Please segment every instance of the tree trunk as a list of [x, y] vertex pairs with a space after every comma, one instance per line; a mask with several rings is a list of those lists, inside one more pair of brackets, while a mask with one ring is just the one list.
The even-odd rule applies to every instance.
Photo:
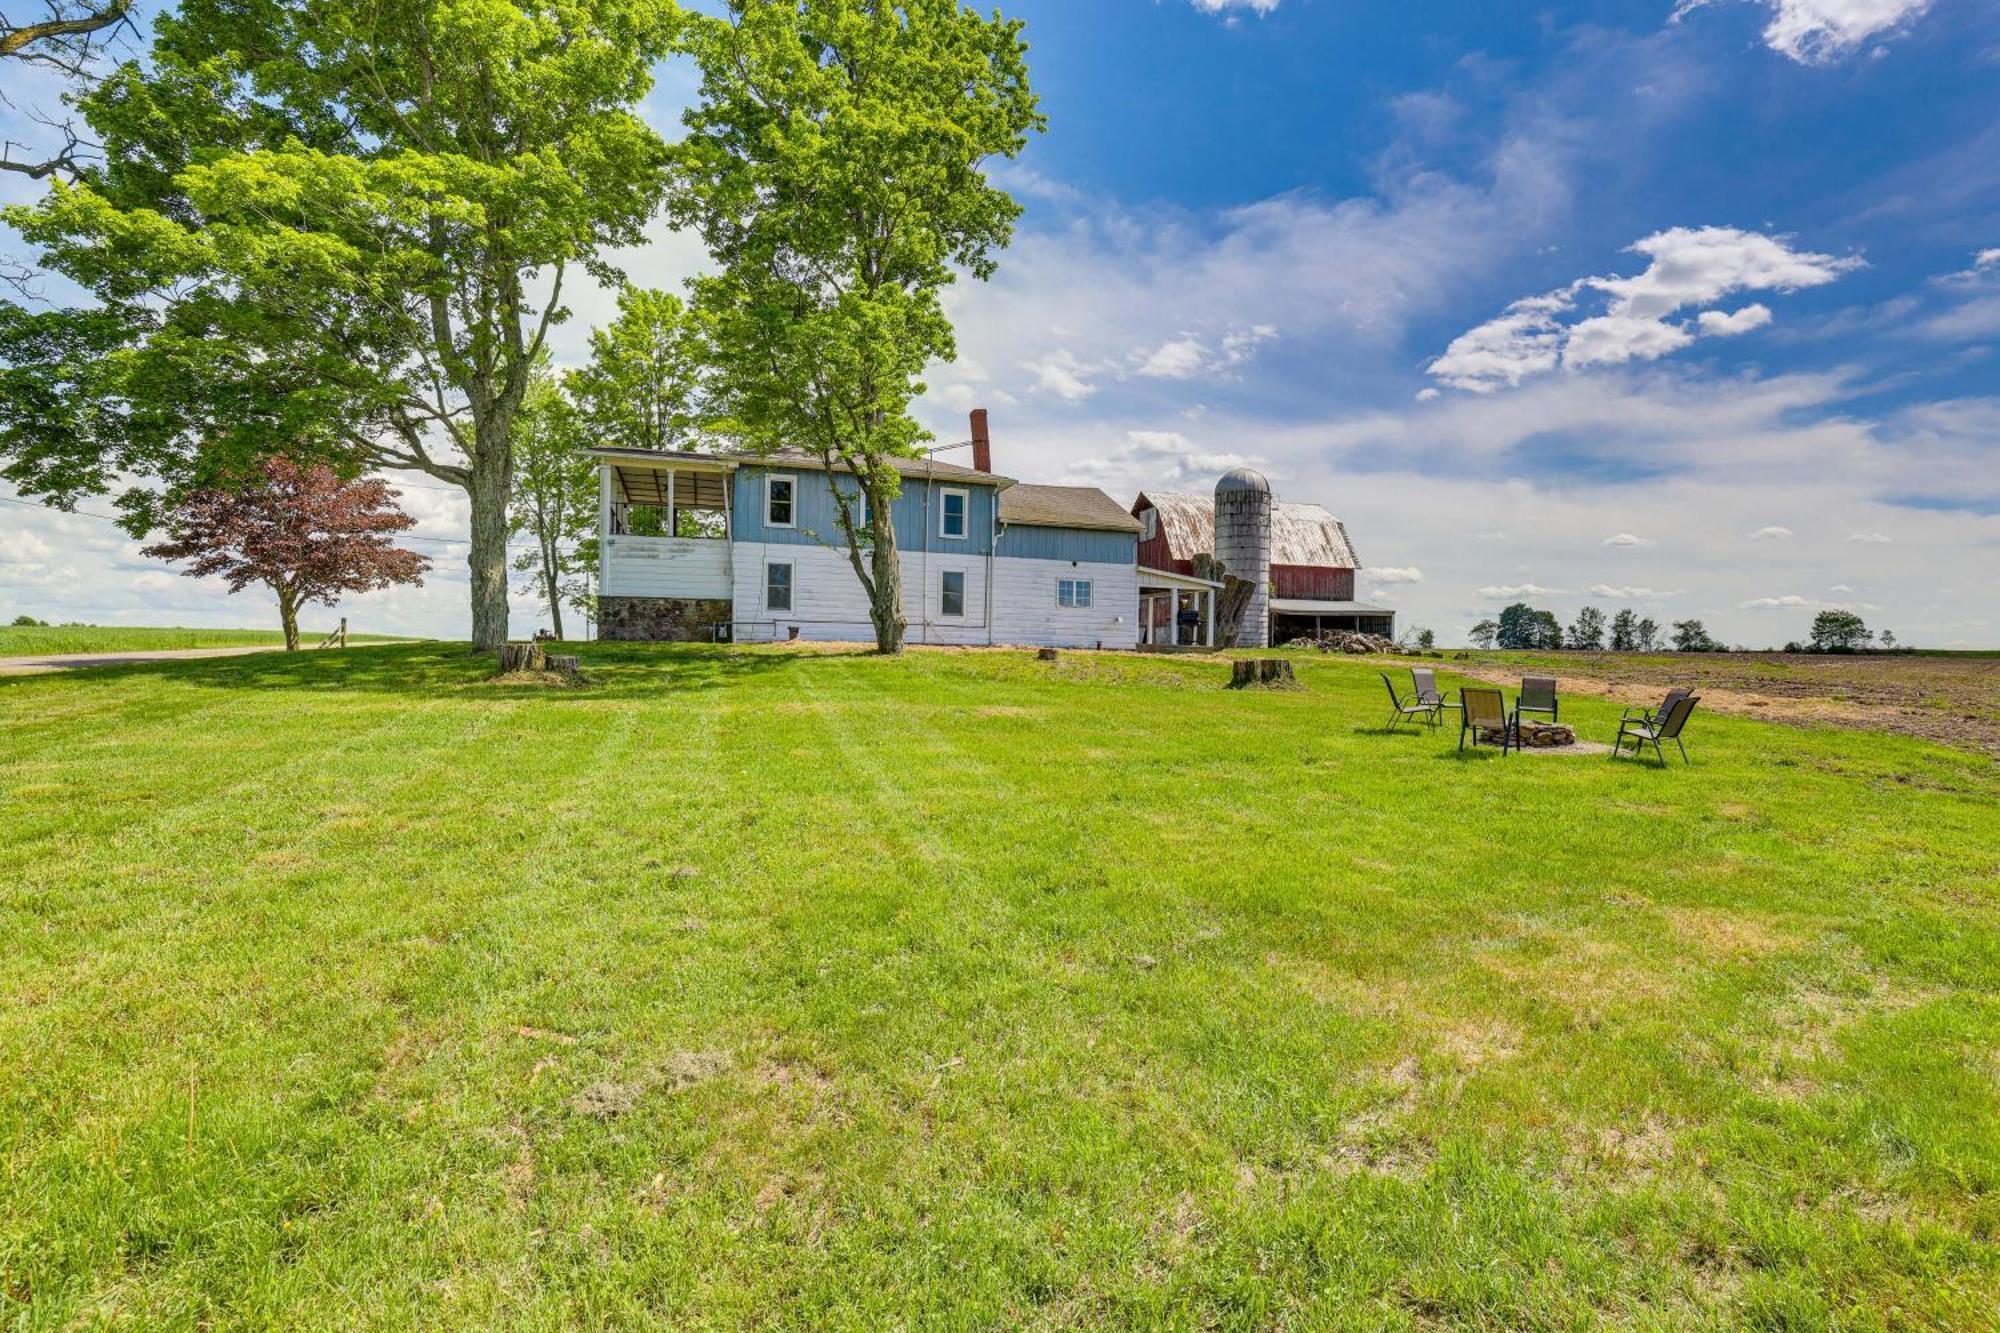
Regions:
[[870, 613], [880, 654], [898, 655], [903, 650], [906, 624], [902, 606], [902, 579], [892, 513], [892, 498], [880, 493], [880, 488], [870, 484], [868, 489], [874, 540], [871, 568], [872, 583]]
[[511, 481], [511, 441], [506, 434], [512, 422], [481, 424], [479, 434], [492, 437], [475, 442], [467, 486], [471, 509], [469, 566], [471, 582], [472, 644], [474, 652], [494, 652], [506, 641], [508, 633], [507, 503]]
[[300, 639], [297, 621], [297, 602], [292, 590], [281, 585], [274, 585], [278, 601], [286, 652], [296, 652], [300, 650]]
[[561, 601], [556, 570], [553, 557], [544, 551], [543, 578], [546, 597], [551, 616], [553, 636], [559, 641], [565, 638], [562, 622], [560, 606]]

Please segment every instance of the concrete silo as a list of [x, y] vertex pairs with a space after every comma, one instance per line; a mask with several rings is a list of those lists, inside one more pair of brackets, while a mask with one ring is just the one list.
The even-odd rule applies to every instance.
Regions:
[[1239, 647], [1269, 647], [1270, 617], [1269, 595], [1271, 571], [1273, 501], [1268, 481], [1259, 473], [1246, 468], [1231, 471], [1218, 481], [1214, 496], [1215, 526], [1214, 555], [1227, 572], [1254, 585], [1236, 642]]

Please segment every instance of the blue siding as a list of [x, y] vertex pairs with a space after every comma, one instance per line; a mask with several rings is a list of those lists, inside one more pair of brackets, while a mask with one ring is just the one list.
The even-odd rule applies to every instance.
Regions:
[[1010, 525], [1001, 532], [997, 554], [1007, 557], [1136, 565], [1137, 534], [1085, 529]]
[[[842, 541], [831, 481], [850, 491], [859, 489], [851, 476], [834, 478], [820, 470], [757, 466], [737, 469], [733, 495], [734, 537], [737, 542], [840, 546]], [[925, 549], [927, 535], [930, 550], [985, 556], [992, 545], [996, 493], [992, 485], [941, 478], [933, 482], [906, 477], [892, 511], [898, 546], [905, 551]], [[795, 527], [771, 527], [766, 523], [765, 475], [772, 473], [796, 477]], [[938, 492], [951, 488], [966, 490], [968, 501], [967, 535], [962, 539], [942, 538], [939, 514], [941, 502]]]

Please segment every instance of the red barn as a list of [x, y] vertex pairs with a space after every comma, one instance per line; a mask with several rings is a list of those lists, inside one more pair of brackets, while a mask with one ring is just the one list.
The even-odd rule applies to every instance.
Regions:
[[[1278, 501], [1272, 504], [1271, 641], [1278, 644], [1318, 629], [1345, 629], [1394, 636], [1394, 610], [1355, 602], [1355, 575], [1359, 564], [1343, 524], [1322, 506]], [[1140, 494], [1131, 511], [1143, 526], [1137, 559], [1142, 571], [1151, 570], [1191, 577], [1196, 555], [1214, 554], [1215, 510], [1212, 496], [1148, 491]]]

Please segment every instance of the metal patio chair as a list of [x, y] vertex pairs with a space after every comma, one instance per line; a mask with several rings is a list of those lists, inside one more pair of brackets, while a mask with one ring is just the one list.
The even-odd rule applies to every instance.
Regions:
[[1693, 693], [1692, 689], [1687, 687], [1677, 687], [1669, 691], [1657, 709], [1650, 709], [1639, 706], [1632, 706], [1625, 709], [1621, 717], [1621, 724], [1626, 721], [1635, 719], [1650, 725], [1662, 718], [1671, 711], [1675, 704]]
[[1669, 739], [1674, 740], [1682, 755], [1685, 764], [1691, 763], [1682, 740], [1682, 731], [1699, 700], [1699, 696], [1685, 695], [1664, 709], [1657, 719], [1652, 721], [1627, 720], [1622, 723], [1612, 751], [1612, 758], [1620, 757], [1624, 743], [1629, 739], [1634, 743], [1634, 757], [1640, 756], [1646, 743], [1653, 744], [1662, 767], [1665, 763], [1662, 741]]
[[1436, 683], [1434, 670], [1427, 668], [1411, 668], [1413, 688], [1418, 701], [1432, 708], [1434, 724], [1441, 719], [1442, 711], [1448, 709], [1461, 709], [1463, 705], [1448, 701]]
[[1525, 713], [1545, 713], [1551, 722], [1559, 722], [1558, 680], [1554, 677], [1527, 676], [1522, 679], [1520, 695], [1515, 710], [1516, 722]]
[[1504, 756], [1514, 746], [1516, 735], [1513, 722], [1508, 713], [1504, 697], [1500, 689], [1467, 687], [1459, 690], [1462, 709], [1459, 751], [1463, 751], [1469, 734], [1475, 749], [1480, 745], [1482, 732], [1497, 731], [1501, 737], [1500, 745]]
[[1426, 718], [1433, 727], [1438, 723], [1438, 708], [1419, 700], [1405, 700], [1400, 696], [1392, 679], [1385, 673], [1380, 673], [1391, 699], [1393, 711], [1385, 723], [1385, 729], [1392, 729], [1405, 719], [1419, 717]]

